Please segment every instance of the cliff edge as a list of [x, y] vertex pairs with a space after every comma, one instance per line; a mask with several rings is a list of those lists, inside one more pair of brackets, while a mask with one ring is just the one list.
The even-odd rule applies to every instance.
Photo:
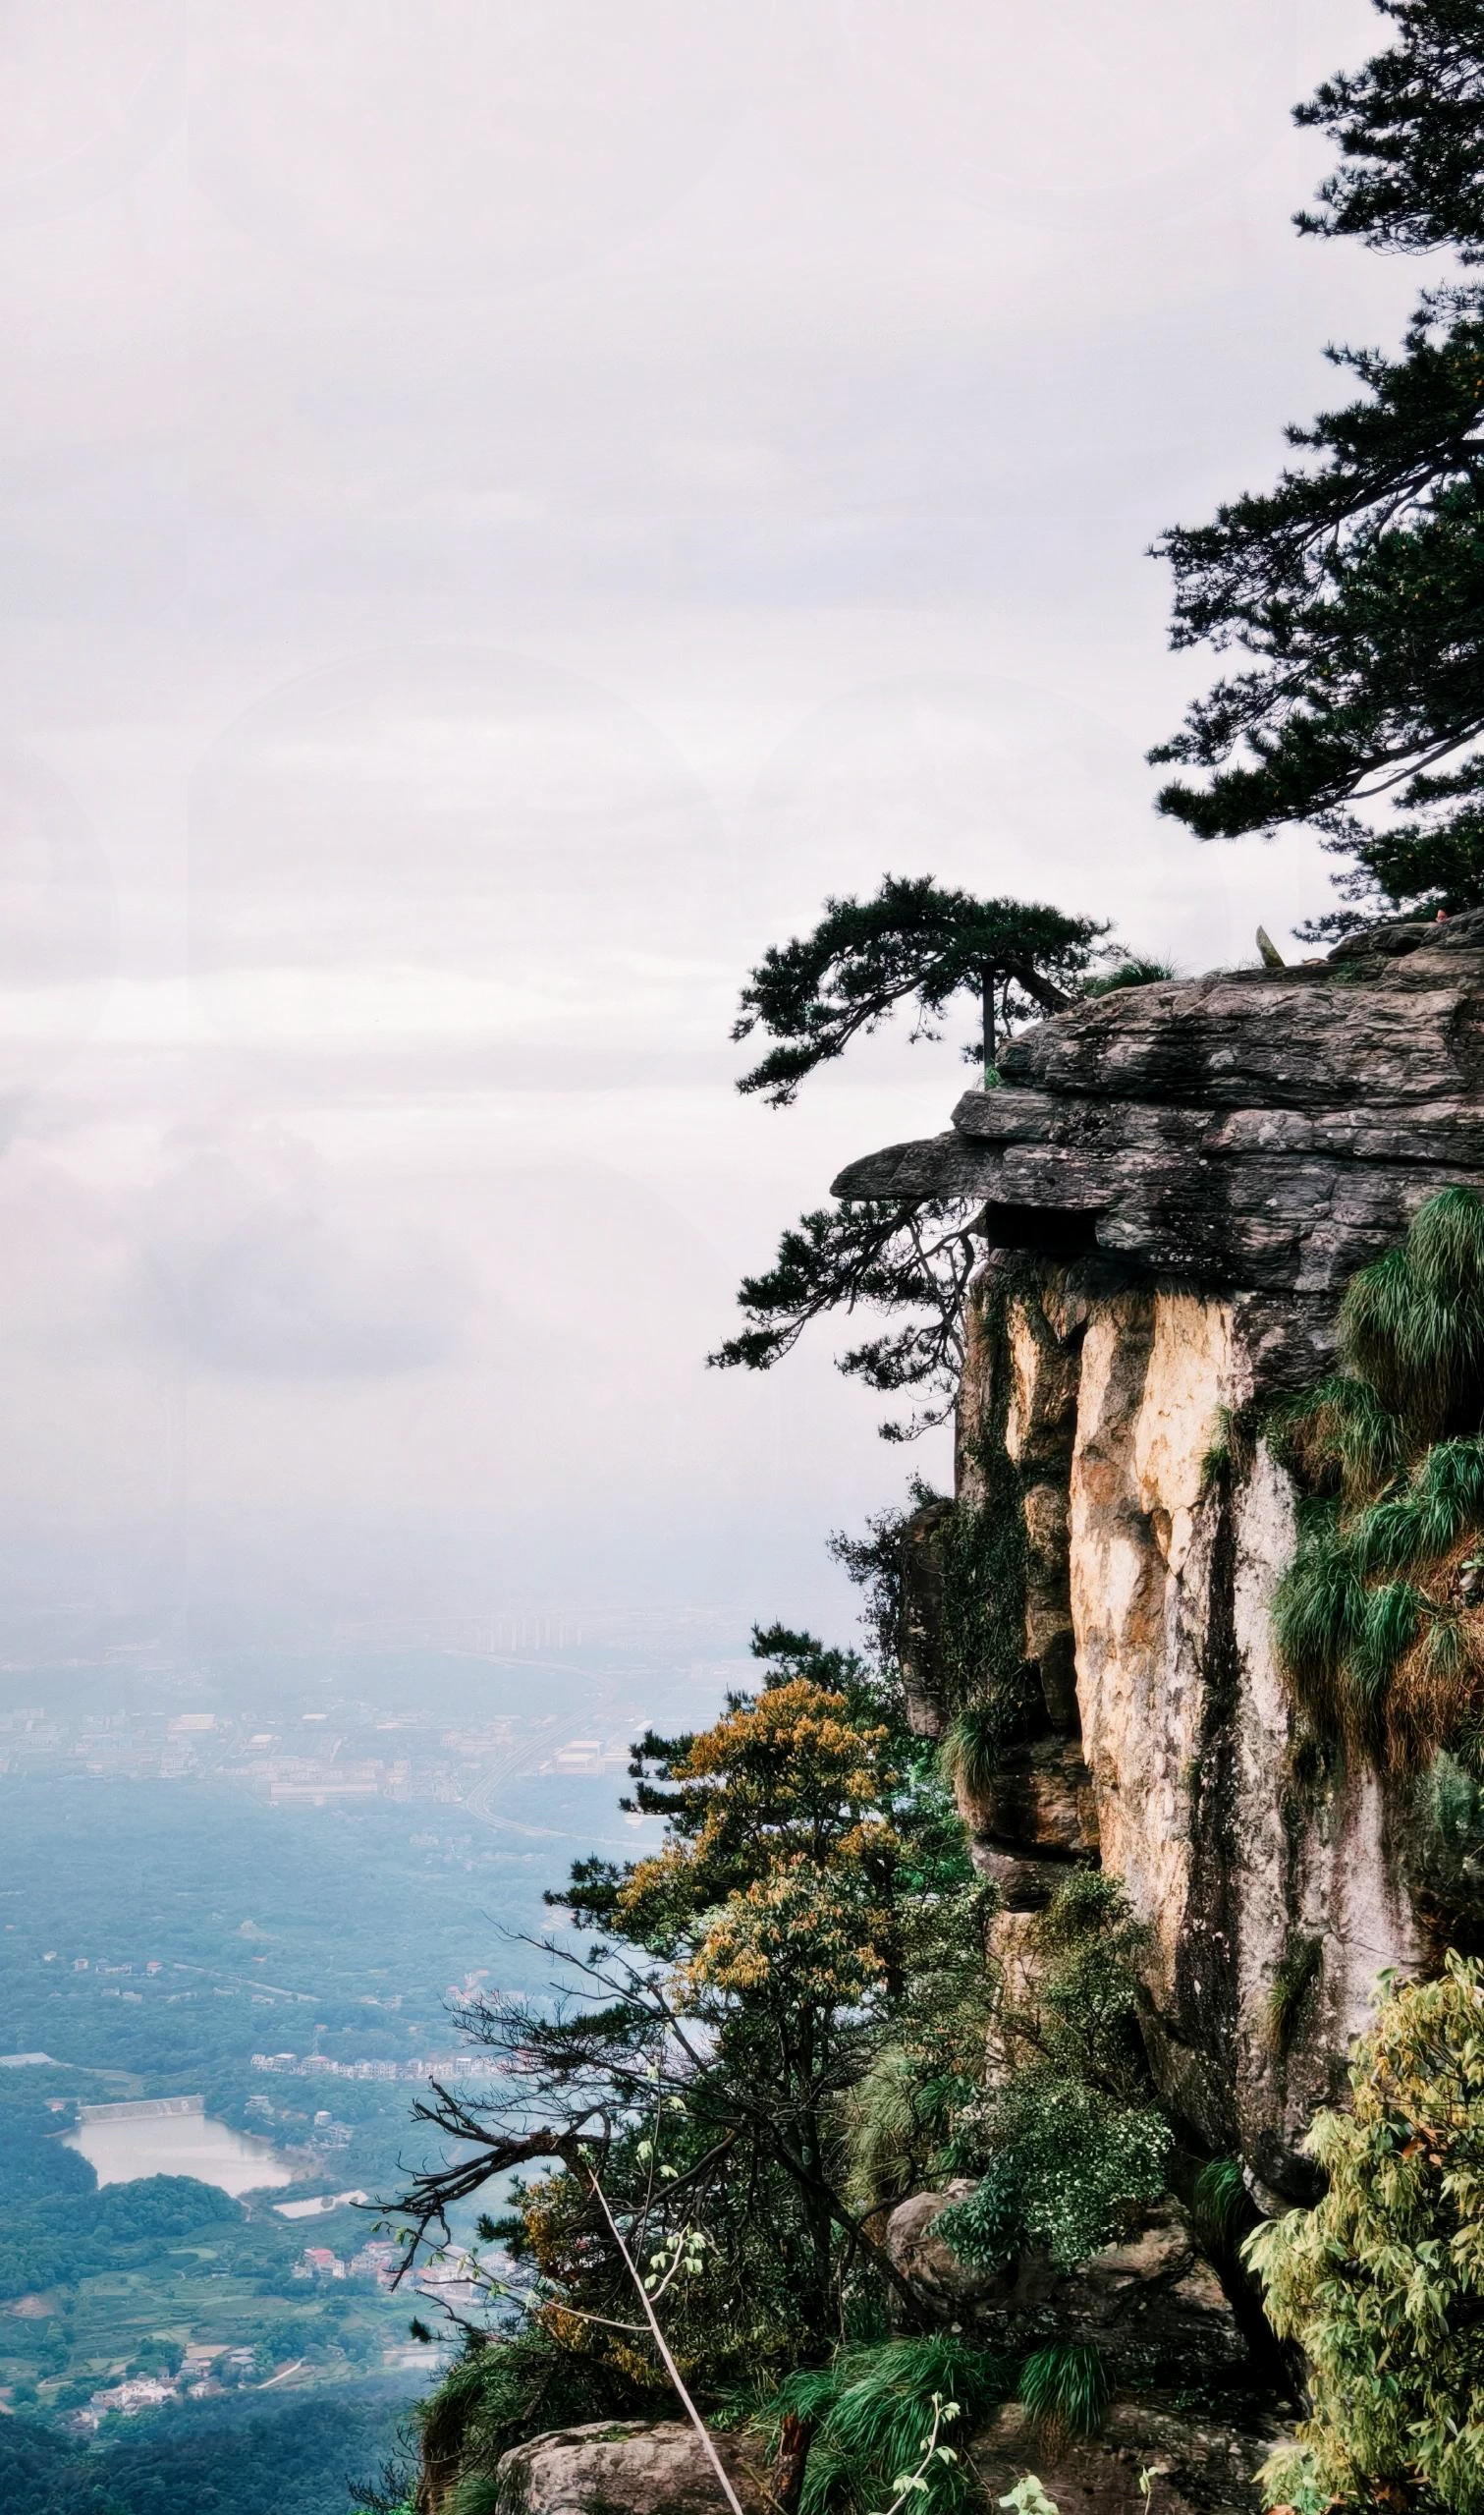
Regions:
[[[1367, 2018], [1382, 1970], [1417, 1966], [1429, 1952], [1415, 1776], [1386, 1775], [1307, 1728], [1274, 1656], [1270, 1600], [1295, 1544], [1295, 1492], [1262, 1427], [1266, 1403], [1325, 1369], [1346, 1280], [1402, 1239], [1418, 1207], [1448, 1185], [1484, 1191], [1484, 912], [1435, 925], [1394, 924], [1348, 940], [1325, 961], [1150, 984], [1109, 994], [1037, 1026], [1004, 1050], [1001, 1090], [965, 1093], [946, 1134], [854, 1161], [834, 1185], [841, 1199], [971, 1198], [988, 1254], [974, 1287], [958, 1438], [959, 1501], [1017, 1510], [1023, 1537], [1000, 1606], [1024, 1625], [1024, 1689], [996, 1769], [959, 1791], [979, 1863], [1002, 1886], [997, 1954], [1013, 1970], [1018, 1935], [1069, 1862], [1102, 1860], [1150, 1930], [1148, 2043], [1162, 2094], [1201, 2148], [1240, 2153], [1259, 2207], [1311, 2200], [1316, 2178], [1298, 2144], [1315, 2106], [1343, 2093], [1347, 2046]], [[918, 1725], [941, 1732], [957, 1709], [935, 1644], [932, 1524], [908, 1551], [907, 1648]]]

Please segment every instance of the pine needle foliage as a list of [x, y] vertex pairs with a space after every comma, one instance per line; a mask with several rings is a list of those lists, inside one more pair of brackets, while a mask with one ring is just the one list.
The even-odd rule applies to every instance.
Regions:
[[1269, 2505], [1326, 2504], [1353, 2515], [1378, 2507], [1407, 2508], [1414, 2515], [1484, 2515], [1484, 1973], [1477, 1962], [1450, 1953], [1440, 1980], [1393, 1987], [1351, 2063], [1352, 2111], [1318, 2113], [1305, 2144], [1329, 2180], [1325, 2196], [1312, 2210], [1293, 2210], [1254, 2231], [1243, 2252], [1263, 2282], [1268, 2314], [1280, 2337], [1296, 2341], [1306, 2354], [1312, 2411], [1293, 2441], [1271, 2459], [1262, 2476]]
[[1326, 353], [1345, 388], [1338, 405], [1286, 431], [1295, 455], [1267, 489], [1224, 501], [1207, 523], [1167, 532], [1157, 546], [1175, 573], [1174, 645], [1237, 655], [1154, 756], [1206, 774], [1167, 785], [1158, 804], [1205, 839], [1308, 822], [1344, 862], [1339, 888], [1348, 904], [1308, 931], [1347, 931], [1380, 907], [1423, 916], [1484, 902], [1484, 613], [1479, 597], [1484, 520], [1478, 459], [1484, 386], [1484, 11], [1477, 0], [1376, 0], [1393, 42], [1360, 68], [1326, 82], [1296, 119], [1329, 135], [1340, 162], [1298, 226], [1309, 235], [1356, 238], [1378, 252], [1452, 255], [1431, 272], [1396, 351], [1334, 346]]
[[1380, 1761], [1419, 1763], [1477, 1724], [1484, 1692], [1484, 1587], [1472, 1579], [1484, 1529], [1484, 1199], [1455, 1187], [1430, 1200], [1414, 1217], [1404, 1244], [1356, 1274], [1341, 1307], [1340, 1343], [1345, 1368], [1275, 1422], [1276, 1443], [1306, 1490], [1295, 1557], [1274, 1599], [1274, 1629], [1280, 1655], [1317, 1726]]
[[[771, 2405], [776, 2435], [790, 2413], [812, 2431], [798, 2515], [862, 2515], [891, 2501], [897, 2477], [917, 2467], [932, 2420], [934, 2396], [959, 2405], [958, 2429], [964, 2433], [1014, 2393], [1013, 2367], [958, 2335], [940, 2333], [842, 2352], [827, 2368], [798, 2371], [782, 2383]], [[957, 2515], [979, 2495], [972, 2476], [962, 2461], [933, 2463], [915, 2499], [927, 2515]]]

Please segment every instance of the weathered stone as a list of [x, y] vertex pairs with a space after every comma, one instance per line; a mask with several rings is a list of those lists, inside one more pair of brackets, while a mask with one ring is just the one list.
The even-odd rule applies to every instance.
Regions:
[[984, 1200], [990, 1240], [1061, 1259], [1099, 1251], [1165, 1277], [1237, 1289], [1330, 1295], [1355, 1267], [1397, 1241], [1419, 1204], [1445, 1183], [1484, 1184], [1484, 932], [1457, 920], [1451, 927], [1413, 928], [1405, 941], [1286, 970], [1228, 973], [1119, 991], [1035, 1027], [1002, 1052], [1003, 1090], [963, 1095], [947, 1136], [890, 1148], [852, 1165], [835, 1184], [839, 1196], [951, 1195]]
[[883, 2236], [884, 2248], [896, 2266], [919, 2288], [923, 2295], [945, 2309], [964, 2309], [1005, 2287], [1003, 2278], [973, 2270], [936, 2232], [937, 2219], [955, 2202], [968, 2197], [976, 2187], [971, 2180], [955, 2180], [941, 2191], [916, 2194], [895, 2206], [888, 2218]]
[[[693, 2428], [687, 2423], [599, 2423], [541, 2434], [504, 2454], [497, 2467], [497, 2515], [714, 2515], [727, 2504], [716, 2475]], [[732, 2431], [714, 2437], [729, 2478], [748, 2514], [769, 2504], [765, 2471], [755, 2446]]]
[[1114, 2399], [1100, 2435], [1082, 2441], [1040, 2436], [1022, 2407], [1010, 2404], [967, 2441], [967, 2456], [991, 2508], [1030, 2471], [1036, 2474], [1062, 2515], [1255, 2515], [1260, 2501], [1251, 2477], [1275, 2440], [1275, 2432], [1255, 2419], [1199, 2418], [1155, 2396]]
[[960, 1806], [971, 1834], [1004, 1850], [1072, 1859], [1092, 1857], [1098, 1849], [1097, 1804], [1078, 1740], [1055, 1734], [1006, 1748], [990, 1787], [979, 1797], [959, 1787]]
[[1043, 2255], [1028, 2253], [1003, 2271], [980, 2271], [962, 2260], [937, 2229], [944, 2210], [973, 2192], [973, 2183], [959, 2180], [938, 2193], [917, 2194], [898, 2205], [887, 2221], [884, 2244], [892, 2259], [942, 2311], [952, 2310], [997, 2347], [1028, 2350], [1051, 2338], [1095, 2345], [1115, 2379], [1154, 2383], [1198, 2377], [1205, 2384], [1233, 2383], [1246, 2367], [1247, 2347], [1222, 2284], [1197, 2245], [1184, 2212], [1173, 2200], [1143, 2212], [1129, 2234], [1072, 2270], [1061, 2270]]
[[897, 1646], [907, 1723], [914, 1734], [931, 1739], [941, 1738], [948, 1721], [938, 1658], [943, 1617], [944, 1578], [940, 1541], [954, 1506], [945, 1499], [927, 1504], [907, 1523], [901, 1536], [902, 1593]]

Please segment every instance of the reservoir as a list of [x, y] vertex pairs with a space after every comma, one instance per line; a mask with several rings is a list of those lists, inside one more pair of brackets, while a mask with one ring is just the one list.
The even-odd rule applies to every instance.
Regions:
[[206, 2116], [199, 2097], [84, 2107], [80, 2127], [63, 2144], [80, 2152], [94, 2168], [100, 2184], [120, 2183], [156, 2175], [185, 2175], [216, 2186], [234, 2196], [251, 2190], [281, 2186], [292, 2180], [292, 2171], [267, 2141], [240, 2133]]

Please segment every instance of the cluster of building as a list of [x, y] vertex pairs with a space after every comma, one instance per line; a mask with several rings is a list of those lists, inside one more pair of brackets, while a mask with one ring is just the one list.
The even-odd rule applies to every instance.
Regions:
[[[488, 2254], [480, 2260], [466, 2252], [451, 2248], [417, 2264], [406, 2276], [409, 2288], [430, 2302], [465, 2311], [488, 2302], [501, 2288], [521, 2284], [519, 2268], [504, 2253]], [[371, 2278], [383, 2291], [392, 2289], [407, 2260], [404, 2248], [393, 2240], [371, 2240], [345, 2259], [328, 2247], [308, 2246], [294, 2266], [292, 2276], [299, 2281], [327, 2282]]]
[[424, 2083], [430, 2080], [488, 2078], [497, 2065], [486, 2057], [460, 2053], [430, 2058], [343, 2061], [316, 2052], [302, 2057], [289, 2051], [277, 2053], [254, 2052], [250, 2057], [253, 2069], [296, 2076], [326, 2075], [361, 2081], [403, 2081]]
[[65, 1722], [39, 1706], [0, 1712], [0, 1774], [70, 1768], [100, 1776], [180, 1778], [207, 1776], [238, 1781], [273, 1804], [321, 1806], [352, 1799], [385, 1798], [471, 1805], [493, 1781], [517, 1774], [598, 1774], [626, 1767], [629, 1737], [644, 1715], [629, 1714], [621, 1736], [560, 1740], [559, 1714], [494, 1718], [448, 1725], [413, 1714], [387, 1716], [375, 1704], [341, 1702], [331, 1709], [307, 1708], [262, 1723], [247, 1713], [137, 1706], [109, 1713], [87, 1712]]
[[386, 2290], [394, 2284], [398, 2270], [405, 2257], [402, 2247], [392, 2241], [375, 2240], [368, 2242], [348, 2258], [339, 2257], [330, 2247], [308, 2246], [294, 2264], [292, 2275], [296, 2280], [324, 2281], [351, 2279], [371, 2279]]
[[93, 2391], [86, 2404], [72, 2413], [67, 2424], [78, 2433], [93, 2433], [110, 2415], [130, 2417], [183, 2398], [207, 2398], [253, 2373], [256, 2353], [249, 2347], [229, 2347], [224, 2344], [193, 2344], [188, 2347], [178, 2373], [127, 2377]]

